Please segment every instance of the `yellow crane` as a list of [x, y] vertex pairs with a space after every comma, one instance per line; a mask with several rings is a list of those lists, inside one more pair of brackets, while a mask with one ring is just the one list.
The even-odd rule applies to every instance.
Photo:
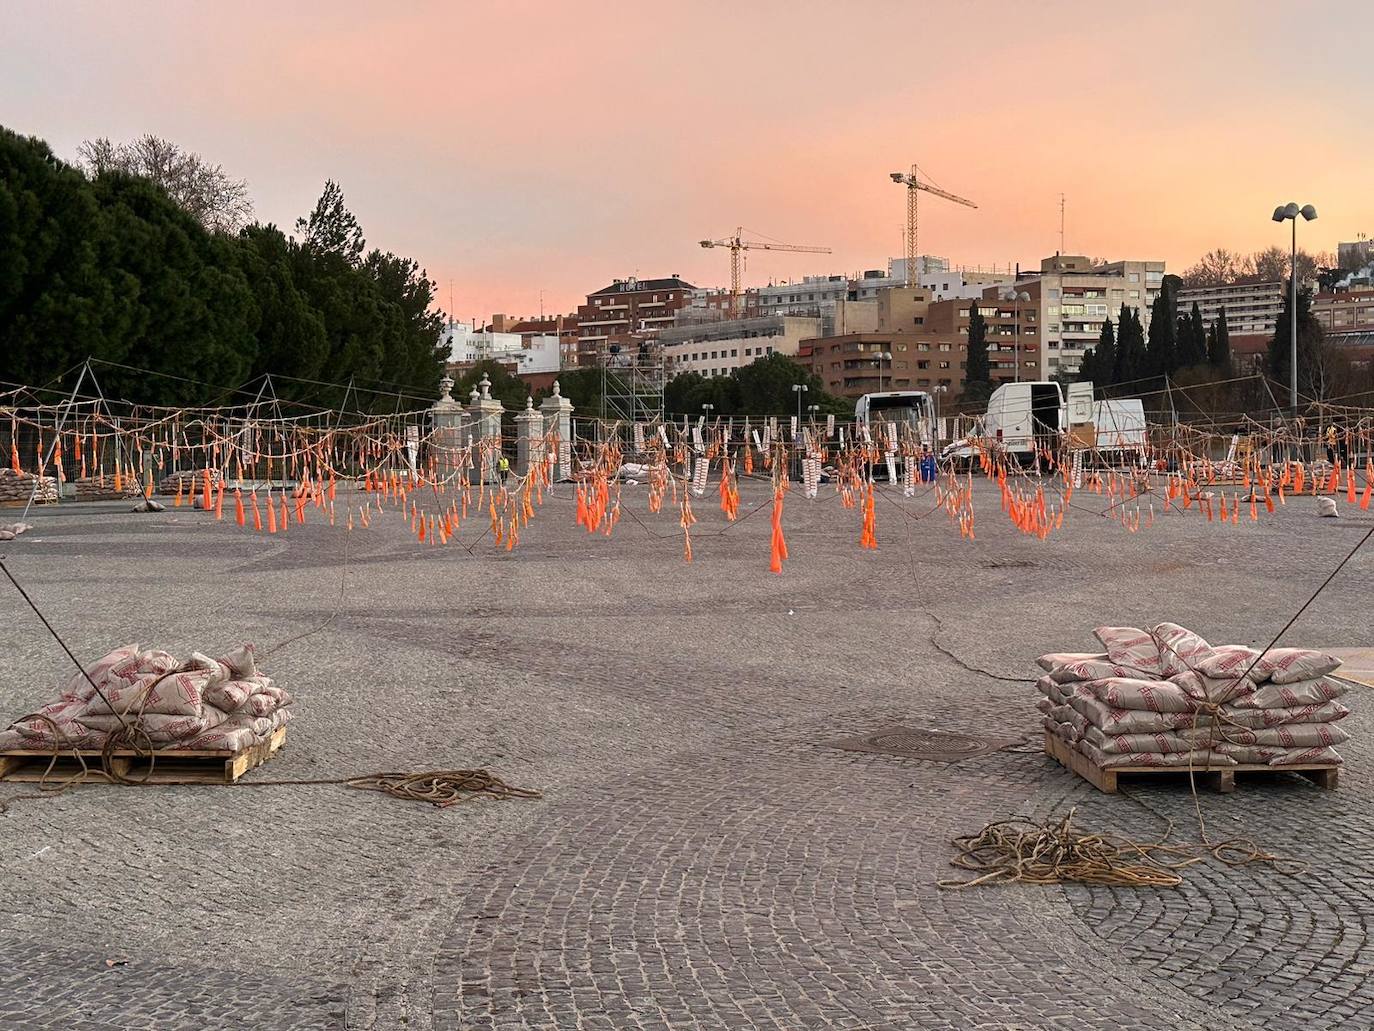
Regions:
[[729, 313], [732, 318], [737, 317], [740, 294], [741, 251], [750, 249], [810, 253], [831, 253], [831, 248], [794, 245], [775, 242], [752, 241], [743, 239], [743, 227], [737, 227], [736, 234], [728, 238], [700, 240], [700, 246], [704, 248], [729, 247], [731, 254], [731, 291]]
[[962, 205], [976, 209], [977, 204], [918, 179], [918, 166], [912, 163], [909, 173], [895, 172], [890, 173], [891, 181], [907, 186], [907, 200], [905, 281], [906, 287], [918, 286], [917, 261], [918, 193], [924, 191]]

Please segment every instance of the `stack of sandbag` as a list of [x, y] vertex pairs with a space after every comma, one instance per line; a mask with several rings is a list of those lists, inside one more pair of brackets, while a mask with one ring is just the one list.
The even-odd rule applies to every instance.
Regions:
[[[206, 469], [201, 468], [175, 472], [167, 475], [157, 484], [157, 492], [164, 495], [190, 494], [203, 489]], [[212, 467], [208, 469], [211, 488], [217, 488], [222, 478], [222, 472], [217, 468]]]
[[[51, 476], [41, 476], [23, 471], [17, 472], [11, 467], [0, 467], [0, 502], [27, 502], [32, 494], [35, 503], [49, 503], [56, 502], [58, 498], [58, 484], [56, 478]], [[35, 492], [35, 482], [38, 488]]]
[[239, 751], [261, 741], [290, 720], [291, 696], [256, 669], [251, 646], [246, 645], [217, 660], [195, 652], [184, 662], [163, 650], [141, 650], [137, 644], [116, 649], [68, 681], [57, 699], [0, 733], [0, 751], [54, 747], [102, 748], [111, 732], [125, 732], [128, 745], [144, 748], [150, 743], [158, 749], [205, 749]]
[[1241, 645], [1213, 646], [1192, 631], [1173, 623], [1162, 623], [1147, 631], [1128, 627], [1099, 627], [1093, 632], [1106, 651], [1097, 653], [1050, 653], [1036, 660], [1045, 673], [1036, 683], [1045, 728], [1101, 767], [1142, 766], [1222, 767], [1240, 764], [1293, 765], [1342, 763], [1334, 747], [1349, 737], [1336, 723], [1350, 713], [1338, 700], [1349, 686], [1329, 676], [1341, 663], [1331, 655], [1302, 648], [1273, 648], [1264, 653]]
[[142, 486], [135, 477], [121, 478], [119, 489], [115, 488], [115, 478], [111, 475], [105, 475], [81, 477], [72, 481], [77, 501], [121, 500], [139, 496], [142, 492]]

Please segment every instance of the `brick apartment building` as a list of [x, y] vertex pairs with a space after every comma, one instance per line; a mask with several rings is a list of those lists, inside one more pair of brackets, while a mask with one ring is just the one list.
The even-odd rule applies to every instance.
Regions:
[[690, 303], [697, 288], [674, 275], [666, 278], [643, 280], [635, 279], [617, 280], [605, 288], [587, 295], [586, 303], [577, 309], [577, 363], [585, 365], [594, 364], [600, 348], [627, 344], [641, 339], [673, 324], [676, 312]]

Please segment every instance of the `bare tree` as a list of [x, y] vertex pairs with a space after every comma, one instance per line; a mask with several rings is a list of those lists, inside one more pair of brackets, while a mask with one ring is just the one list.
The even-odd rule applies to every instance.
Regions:
[[1234, 282], [1243, 274], [1244, 258], [1224, 248], [1217, 248], [1203, 255], [1197, 263], [1185, 270], [1182, 276], [1185, 286], [1215, 286]]
[[250, 221], [252, 212], [246, 181], [230, 177], [220, 165], [210, 163], [197, 154], [183, 150], [179, 145], [147, 133], [133, 142], [117, 144], [104, 137], [83, 142], [77, 151], [80, 164], [92, 177], [115, 171], [147, 178], [163, 189], [183, 209], [211, 232], [235, 233]]

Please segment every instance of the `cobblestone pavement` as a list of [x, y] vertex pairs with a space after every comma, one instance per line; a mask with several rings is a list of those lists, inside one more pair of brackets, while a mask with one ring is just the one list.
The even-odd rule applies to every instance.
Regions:
[[[730, 528], [703, 503], [688, 566], [672, 518], [649, 515], [638, 493], [611, 540], [577, 530], [566, 490], [553, 498], [514, 551], [418, 548], [390, 519], [350, 538], [344, 596], [333, 622], [265, 663], [298, 700], [287, 750], [248, 780], [332, 777], [375, 770], [481, 765], [546, 792], [542, 802], [467, 805], [440, 812], [338, 787], [80, 789], [54, 799], [16, 801], [0, 819], [0, 1028], [146, 1029], [255, 1028], [584, 1028], [1315, 1029], [1359, 1026], [1374, 997], [1367, 958], [1374, 864], [1367, 738], [1370, 702], [1355, 694], [1341, 790], [1328, 794], [1286, 777], [1200, 800], [1213, 839], [1242, 835], [1311, 864], [1302, 878], [1261, 866], [1196, 865], [1174, 892], [1052, 887], [943, 892], [952, 836], [1008, 815], [1056, 816], [1077, 805], [1081, 825], [1153, 839], [1171, 818], [1181, 840], [1198, 833], [1187, 783], [1153, 781], [1104, 797], [1039, 754], [1030, 686], [968, 670], [1029, 679], [1031, 657], [1048, 649], [1088, 647], [1093, 624], [1179, 620], [1217, 641], [1267, 641], [1370, 525], [1367, 519], [1320, 520], [1299, 501], [1270, 521], [1228, 529], [1177, 520], [1136, 535], [1082, 510], [1046, 543], [1014, 535], [981, 484], [977, 542], [963, 542], [926, 498], [878, 503], [878, 552], [858, 549], [859, 515], [830, 500], [789, 500], [784, 521], [791, 558], [782, 577], [767, 574], [767, 509]], [[132, 640], [211, 652], [250, 639], [265, 648], [326, 621], [339, 598], [343, 531], [313, 524], [267, 540], [182, 510], [136, 518], [114, 504], [40, 511], [35, 530], [0, 552], [82, 657]], [[1, 591], [0, 711], [17, 715], [43, 700], [65, 672], [59, 649], [11, 591]], [[1027, 742], [950, 764], [843, 751], [823, 743], [897, 723]], [[1287, 637], [1311, 645], [1368, 644], [1372, 553], [1360, 553]], [[743, 512], [766, 501], [747, 484]]]

